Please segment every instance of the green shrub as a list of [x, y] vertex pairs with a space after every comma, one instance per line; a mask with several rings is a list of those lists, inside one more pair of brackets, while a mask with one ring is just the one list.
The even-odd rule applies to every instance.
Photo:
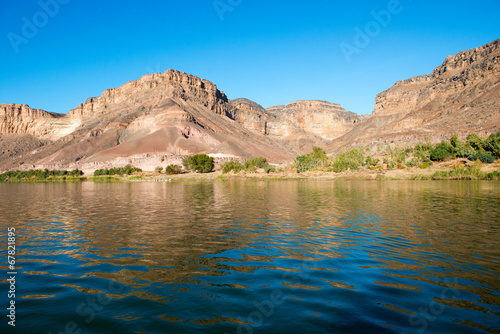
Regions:
[[408, 167], [412, 167], [416, 166], [417, 163], [415, 159], [414, 158], [412, 159], [407, 162], [406, 161], [406, 166]]
[[365, 161], [364, 155], [365, 149], [361, 147], [359, 148], [353, 149], [345, 151], [337, 155], [332, 163], [333, 171], [337, 172], [341, 172], [350, 169], [357, 170], [359, 165], [364, 165]]
[[426, 162], [422, 163], [422, 164], [417, 167], [421, 169], [425, 169], [427, 168], [431, 165], [430, 162]]
[[420, 160], [425, 162], [430, 160], [430, 150], [433, 148], [431, 144], [422, 142], [420, 142], [415, 145], [413, 152], [414, 157]]
[[172, 164], [165, 167], [165, 174], [171, 175], [178, 174], [182, 173], [182, 166], [174, 164]]
[[376, 166], [380, 161], [380, 159], [376, 158], [378, 159], [373, 159], [369, 156], [367, 156], [365, 161], [365, 165], [370, 166]]
[[163, 172], [163, 167], [156, 167], [155, 170], [157, 173], [161, 174], [162, 170]]
[[444, 149], [440, 148], [436, 148], [430, 151], [430, 159], [433, 161], [441, 161], [451, 156], [450, 152]]
[[430, 159], [433, 161], [441, 161], [445, 159], [454, 155], [454, 147], [450, 144], [444, 141], [442, 141], [442, 142], [438, 144], [433, 148], [430, 151]]
[[235, 171], [233, 172], [237, 173], [244, 169], [244, 166], [240, 162], [235, 160], [232, 160], [227, 162], [222, 165], [222, 172], [225, 174], [230, 172], [231, 171]]
[[455, 155], [456, 157], [472, 159], [473, 156], [476, 152], [473, 148], [465, 143], [460, 141], [461, 142], [456, 143], [456, 145], [454, 148]]
[[317, 167], [318, 165], [318, 161], [316, 161], [309, 156], [307, 155], [297, 156], [294, 163], [294, 167], [298, 173], [308, 171]]
[[396, 155], [396, 159], [395, 159], [397, 163], [403, 163], [406, 159], [406, 152], [404, 151]]
[[127, 166], [121, 167], [114, 167], [110, 169], [107, 168], [95, 170], [93, 175], [96, 176], [119, 175], [122, 176], [125, 174], [130, 175], [136, 172], [142, 172], [142, 169], [134, 167], [129, 164], [125, 165]]
[[458, 134], [453, 134], [450, 139], [450, 145], [455, 148], [457, 148], [461, 145], [463, 144], [460, 140], [458, 136]]
[[469, 134], [466, 139], [466, 144], [467, 144], [477, 151], [484, 151], [486, 146], [487, 146], [487, 142], [486, 139], [476, 134]]
[[496, 133], [492, 134], [488, 137], [487, 141], [486, 150], [492, 154], [495, 158], [500, 158], [500, 131]]
[[245, 169], [248, 170], [255, 170], [258, 168], [265, 168], [268, 164], [267, 159], [263, 157], [258, 157], [254, 158], [251, 158], [245, 161], [244, 166]]
[[214, 159], [205, 154], [196, 154], [196, 155], [183, 159], [183, 164], [186, 169], [198, 172], [204, 173], [213, 171], [214, 167]]
[[298, 173], [308, 171], [316, 168], [323, 167], [327, 167], [329, 163], [327, 155], [323, 148], [317, 147], [313, 147], [312, 152], [306, 155], [298, 156], [295, 160], [294, 167]]
[[342, 156], [343, 157], [338, 157], [333, 161], [332, 166], [333, 171], [338, 173], [349, 169], [356, 170], [358, 169], [358, 165], [354, 161], [347, 159], [346, 158]]
[[496, 160], [495, 159], [490, 153], [484, 152], [478, 151], [480, 152], [475, 152], [475, 154], [470, 159], [474, 161], [479, 160], [484, 163], [492, 163]]
[[35, 180], [45, 180], [50, 178], [53, 179], [57, 178], [63, 180], [67, 177], [71, 178], [71, 180], [76, 180], [76, 178], [82, 176], [83, 174], [82, 170], [75, 169], [70, 171], [62, 170], [51, 170], [45, 169], [43, 170], [36, 170], [18, 171], [20, 170], [12, 171], [8, 171], [0, 175], [0, 182], [12, 180], [26, 180], [30, 179]]
[[272, 173], [276, 172], [276, 170], [275, 166], [271, 165], [268, 164], [268, 165], [264, 167], [265, 172], [268, 174], [271, 172], [274, 172]]

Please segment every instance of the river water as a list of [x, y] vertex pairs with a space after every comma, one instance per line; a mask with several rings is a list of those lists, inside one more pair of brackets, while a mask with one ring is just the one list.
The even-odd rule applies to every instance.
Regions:
[[[192, 181], [185, 180], [172, 182], [0, 184], [0, 225], [2, 241], [0, 271], [1, 333], [478, 333], [500, 332], [500, 184], [496, 182], [426, 181], [324, 181], [286, 180]], [[15, 298], [8, 298], [10, 270], [7, 261], [7, 228], [15, 229]], [[15, 301], [15, 327], [8, 324], [7, 309], [11, 300]]]

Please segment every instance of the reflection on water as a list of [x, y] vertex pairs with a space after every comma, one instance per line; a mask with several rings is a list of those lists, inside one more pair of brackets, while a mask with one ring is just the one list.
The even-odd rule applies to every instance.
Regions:
[[[333, 181], [189, 181], [161, 183], [0, 184], [0, 205], [2, 237], [9, 226], [16, 226], [18, 254], [16, 333], [56, 333], [65, 332], [100, 333], [121, 332], [125, 333], [192, 332], [235, 333], [369, 332], [388, 333], [480, 333], [500, 331], [500, 234], [500, 184], [484, 182]], [[3, 306], [8, 285], [4, 278], [0, 284]], [[3, 333], [12, 330], [5, 319], [0, 324]], [[7, 273], [7, 264], [4, 260], [0, 269]]]

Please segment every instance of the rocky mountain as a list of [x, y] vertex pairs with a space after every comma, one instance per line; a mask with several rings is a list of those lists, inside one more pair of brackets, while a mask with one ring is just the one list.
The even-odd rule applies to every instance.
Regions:
[[[268, 111], [250, 100], [240, 99], [231, 101], [211, 82], [179, 71], [169, 70], [164, 73], [145, 75], [141, 79], [129, 82], [120, 87], [104, 91], [99, 97], [90, 98], [64, 115], [30, 108], [26, 105], [10, 104], [0, 105], [0, 146], [2, 150], [0, 157], [0, 167], [4, 169], [21, 167], [26, 168], [77, 168], [89, 170], [109, 165], [130, 163], [150, 169], [164, 161], [179, 163], [181, 157], [198, 153], [206, 153], [220, 159], [239, 158], [243, 159], [253, 156], [263, 156], [274, 162], [289, 161], [316, 143], [325, 144], [337, 134], [329, 132], [336, 126], [331, 122], [338, 122], [339, 132], [350, 127], [356, 120], [356, 115], [343, 110], [340, 106], [318, 101], [302, 101]], [[325, 125], [319, 126], [321, 120]]]
[[500, 39], [480, 47], [458, 53], [445, 59], [442, 65], [438, 67], [430, 74], [399, 81], [392, 87], [376, 96], [375, 109], [369, 119], [361, 123], [348, 133], [334, 141], [330, 146], [330, 150], [335, 150], [344, 145], [374, 145], [380, 143], [401, 142], [410, 143], [427, 137], [435, 141], [448, 137], [455, 132], [464, 135], [471, 133], [480, 133], [485, 134], [500, 131]]
[[344, 109], [339, 105], [323, 101], [298, 101], [265, 109], [257, 103], [247, 99], [231, 100], [210, 81], [174, 70], [144, 76], [138, 80], [128, 82], [120, 87], [106, 90], [98, 97], [90, 98], [66, 114], [57, 114], [19, 104], [0, 104], [0, 170], [16, 168], [78, 168], [88, 171], [109, 166], [131, 163], [149, 171], [160, 164], [179, 163], [183, 156], [206, 152], [220, 160], [236, 158], [243, 159], [253, 156], [263, 156], [272, 162], [291, 162], [295, 156], [309, 152], [313, 146], [326, 147], [331, 153], [347, 146], [398, 143], [411, 143], [428, 137], [435, 142], [454, 133], [465, 135], [472, 132], [483, 134], [500, 131], [500, 39], [483, 46], [450, 56], [430, 74], [400, 81], [376, 97], [374, 113], [370, 116], [357, 115]]
[[163, 73], [148, 75], [117, 88], [104, 91], [100, 97], [90, 98], [66, 115], [61, 115], [32, 109], [24, 105], [1, 105], [0, 112], [1, 146], [4, 151], [11, 151], [14, 136], [19, 136], [26, 142], [32, 139], [25, 151], [18, 152], [14, 157], [5, 153], [0, 161], [2, 168], [12, 168], [22, 165], [53, 168], [76, 167], [87, 169], [109, 163], [159, 164], [158, 157], [171, 158], [203, 152], [218, 157], [237, 157], [264, 156], [277, 161], [289, 160], [293, 155], [286, 148], [264, 136], [251, 132], [233, 119], [236, 111], [223, 92], [210, 82], [178, 71], [170, 70]]

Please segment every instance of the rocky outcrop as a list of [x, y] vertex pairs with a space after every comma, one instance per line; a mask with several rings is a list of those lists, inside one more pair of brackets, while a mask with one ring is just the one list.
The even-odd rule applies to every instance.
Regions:
[[302, 101], [297, 101], [284, 105], [270, 107], [266, 109], [254, 102], [246, 99], [237, 99], [230, 102], [236, 109], [235, 120], [239, 122], [252, 131], [263, 134], [274, 140], [282, 142], [293, 151], [299, 154], [307, 152], [314, 146], [324, 146], [332, 140], [341, 136], [351, 130], [356, 124], [360, 122], [360, 118], [354, 113], [347, 111], [339, 105], [323, 101], [312, 100]]
[[377, 95], [373, 115], [378, 116], [391, 115], [403, 113], [409, 113], [416, 110], [438, 110], [467, 108], [471, 102], [497, 86], [500, 82], [500, 39], [478, 48], [461, 52], [453, 56], [448, 56], [441, 66], [437, 67], [431, 74], [420, 76], [405, 80], [399, 81], [391, 88]]
[[41, 139], [47, 139], [51, 140], [59, 138], [72, 132], [80, 124], [79, 120], [60, 114], [48, 112], [40, 109], [34, 109], [24, 104], [0, 104], [0, 134], [29, 134]]
[[206, 80], [181, 72], [170, 69], [163, 73], [158, 73], [145, 75], [138, 80], [128, 82], [122, 86], [115, 88], [105, 90], [100, 97], [95, 97], [87, 99], [85, 103], [80, 104], [77, 108], [69, 111], [68, 115], [77, 115], [86, 118], [96, 117], [96, 115], [108, 112], [111, 106], [116, 109], [119, 105], [127, 108], [133, 105], [149, 106], [153, 105], [157, 105], [162, 101], [169, 98], [198, 103], [199, 104], [218, 114], [233, 118], [233, 110], [231, 106], [228, 102], [227, 96], [221, 91], [217, 89], [216, 85]]
[[241, 124], [246, 128], [254, 132], [259, 134], [268, 135], [268, 123], [275, 121], [277, 118], [269, 114], [262, 106], [255, 102], [244, 98], [238, 98], [240, 99], [230, 100], [231, 105], [235, 108], [234, 118], [237, 122]]
[[328, 141], [339, 137], [353, 128], [359, 121], [358, 116], [354, 113], [347, 111], [338, 104], [331, 103], [324, 101], [309, 100], [305, 101], [296, 101], [283, 106], [276, 106], [266, 109], [271, 115], [275, 116], [276, 121], [271, 124], [267, 134], [277, 137], [287, 136], [302, 132], [309, 133]]
[[485, 134], [500, 131], [500, 39], [483, 46], [458, 53], [445, 59], [442, 65], [438, 67], [430, 74], [399, 81], [392, 87], [377, 95], [372, 116], [330, 145], [330, 149], [334, 150], [345, 145], [373, 145], [397, 142], [412, 143], [427, 137], [434, 141], [448, 138], [454, 133], [464, 136], [469, 133], [478, 133]]

